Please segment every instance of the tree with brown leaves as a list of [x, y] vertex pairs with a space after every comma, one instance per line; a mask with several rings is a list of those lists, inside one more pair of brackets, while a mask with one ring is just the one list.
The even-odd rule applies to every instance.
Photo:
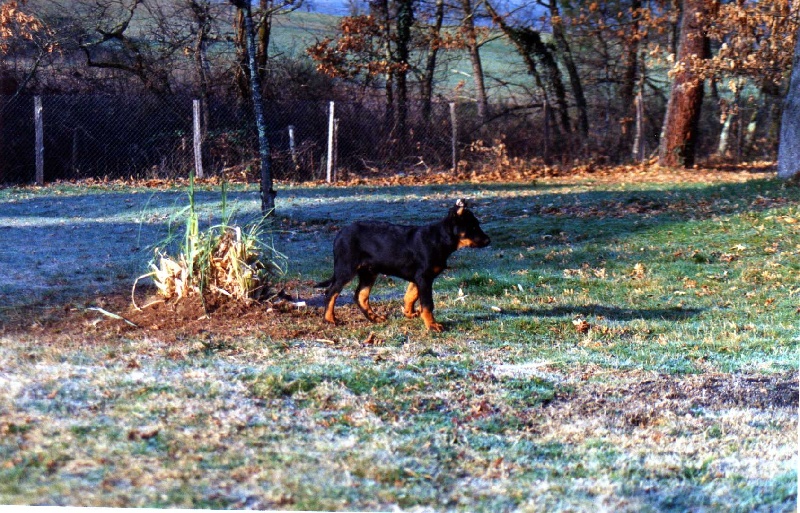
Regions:
[[670, 73], [673, 78], [664, 124], [659, 152], [659, 165], [671, 167], [692, 167], [695, 161], [695, 149], [703, 97], [703, 81], [693, 67], [693, 63], [707, 57], [708, 40], [704, 22], [712, 3], [707, 0], [683, 0], [677, 60], [673, 69]]
[[[400, 148], [404, 145], [408, 136], [406, 127], [407, 123], [409, 95], [409, 76], [416, 68], [411, 61], [414, 54], [421, 51], [436, 52], [447, 44], [440, 34], [444, 5], [437, 8], [438, 27], [428, 32], [427, 37], [417, 37], [418, 27], [415, 22], [418, 6], [414, 0], [375, 0], [370, 3], [370, 14], [343, 17], [340, 21], [337, 36], [325, 38], [307, 49], [307, 53], [317, 64], [317, 70], [329, 76], [350, 79], [362, 79], [366, 85], [378, 82], [383, 78], [385, 94], [386, 115], [385, 124]], [[425, 72], [424, 93], [429, 103], [433, 90], [433, 75], [435, 71], [435, 52], [434, 59]]]
[[792, 71], [789, 89], [786, 96], [783, 114], [778, 155], [778, 177], [785, 179], [797, 179], [800, 175], [800, 66], [798, 62], [800, 58], [800, 37], [798, 37], [795, 47], [794, 56], [794, 67]]

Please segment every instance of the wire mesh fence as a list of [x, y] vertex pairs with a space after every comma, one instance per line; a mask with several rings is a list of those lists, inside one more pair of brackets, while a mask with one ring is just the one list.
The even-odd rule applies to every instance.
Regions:
[[[632, 136], [621, 131], [617, 113], [596, 108], [597, 119], [604, 119], [585, 140], [556, 130], [555, 124], [547, 122], [547, 109], [492, 105], [493, 116], [479, 118], [474, 104], [423, 103], [412, 100], [402, 121], [380, 98], [368, 97], [334, 104], [332, 124], [330, 101], [275, 101], [264, 103], [274, 179], [298, 182], [345, 177], [379, 173], [391, 174], [446, 169], [485, 165], [480, 159], [494, 158], [488, 166], [513, 156], [545, 163], [567, 163], [581, 157], [607, 162], [609, 154], [617, 153], [617, 162], [630, 158]], [[92, 178], [125, 179], [174, 179], [187, 177], [195, 166], [194, 99], [189, 95], [133, 95], [74, 94], [41, 96], [41, 146], [38, 150], [33, 95], [0, 96], [0, 184], [24, 184], [37, 182], [37, 155], [41, 157], [43, 182]], [[258, 181], [258, 147], [253, 114], [247, 104], [226, 98], [211, 98], [200, 107], [200, 151], [204, 175], [251, 181]], [[714, 108], [708, 108], [700, 129], [703, 134], [700, 154], [737, 161], [747, 158], [764, 158], [774, 153], [774, 115], [762, 115], [758, 109], [738, 109], [734, 123], [721, 124]], [[642, 110], [642, 149], [638, 158], [646, 159], [658, 145], [660, 129], [658, 104]]]
[[[84, 95], [47, 95], [41, 97], [42, 112], [43, 176], [45, 182], [91, 178], [126, 179], [170, 179], [186, 177], [195, 164], [193, 121], [193, 99], [188, 96], [124, 96], [88, 94]], [[434, 169], [452, 167], [453, 130], [449, 104], [435, 103], [424, 115], [420, 105], [410, 104], [402, 132], [397, 129], [397, 118], [382, 105], [366, 101], [338, 102], [334, 105], [333, 171], [337, 177], [380, 170], [402, 171], [412, 168]], [[330, 101], [296, 101], [287, 103], [265, 103], [273, 171], [276, 179], [298, 181], [325, 179], [328, 171]], [[256, 179], [258, 150], [252, 111], [246, 104], [210, 99], [201, 109], [203, 171], [206, 176], [231, 175], [241, 179]], [[34, 96], [0, 97], [0, 183], [13, 184], [33, 183], [36, 178]], [[469, 123], [464, 122], [458, 145], [470, 144]]]

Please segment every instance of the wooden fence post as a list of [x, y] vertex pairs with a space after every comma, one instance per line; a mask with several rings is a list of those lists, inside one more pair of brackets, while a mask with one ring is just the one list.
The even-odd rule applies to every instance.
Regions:
[[42, 100], [41, 96], [36, 96], [34, 100], [35, 141], [35, 153], [36, 171], [35, 180], [37, 185], [42, 186], [44, 185], [44, 162], [43, 131], [43, 115]]
[[194, 98], [193, 103], [193, 133], [194, 131], [193, 143], [195, 166], [195, 178], [203, 178], [204, 174], [203, 170], [202, 153], [202, 136], [201, 125], [200, 104], [200, 100]]
[[457, 173], [458, 157], [457, 145], [458, 133], [458, 125], [456, 113], [456, 105], [454, 101], [449, 103], [452, 132], [452, 141], [451, 145], [452, 161], [452, 169], [453, 173]]
[[332, 183], [333, 177], [332, 175], [333, 171], [333, 156], [334, 134], [334, 103], [332, 100], [329, 104], [329, 115], [328, 138], [327, 172], [326, 179], [327, 183]]

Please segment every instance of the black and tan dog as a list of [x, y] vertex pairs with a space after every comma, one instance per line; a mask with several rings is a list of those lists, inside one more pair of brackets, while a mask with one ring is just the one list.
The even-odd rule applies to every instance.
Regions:
[[[328, 322], [336, 324], [334, 312], [335, 303], [343, 287], [358, 274], [359, 280], [355, 292], [355, 302], [369, 320], [375, 322], [383, 322], [385, 317], [376, 313], [369, 305], [369, 293], [379, 274], [394, 276], [410, 282], [404, 298], [404, 315], [410, 318], [421, 316], [427, 329], [439, 332], [444, 328], [433, 317], [432, 285], [434, 280], [447, 266], [447, 258], [458, 249], [465, 247], [483, 248], [489, 244], [490, 240], [480, 227], [478, 220], [467, 207], [464, 200], [459, 200], [444, 219], [439, 222], [424, 226], [402, 226], [388, 223], [358, 222], [342, 229], [334, 239], [334, 275], [329, 279], [317, 284], [318, 288], [326, 287], [324, 319]], [[415, 311], [415, 304], [419, 300], [421, 311]]]

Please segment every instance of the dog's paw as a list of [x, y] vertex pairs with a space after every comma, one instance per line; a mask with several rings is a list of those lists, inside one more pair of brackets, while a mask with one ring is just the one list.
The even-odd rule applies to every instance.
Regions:
[[377, 314], [378, 313], [373, 313], [369, 316], [369, 320], [374, 323], [381, 323], [386, 321], [387, 317], [385, 315]]
[[444, 331], [444, 327], [442, 324], [435, 322], [432, 323], [426, 326], [429, 331], [434, 331], [432, 332], [440, 333]]

